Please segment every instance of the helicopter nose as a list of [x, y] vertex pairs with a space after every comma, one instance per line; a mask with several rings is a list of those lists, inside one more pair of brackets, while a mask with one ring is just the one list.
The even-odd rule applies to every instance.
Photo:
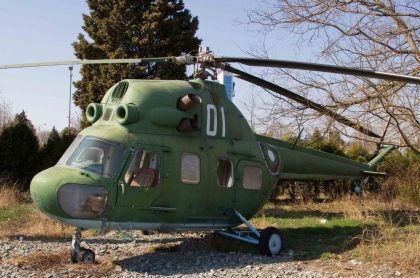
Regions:
[[105, 210], [108, 197], [108, 191], [102, 186], [91, 183], [90, 179], [76, 171], [69, 169], [62, 169], [56, 167], [52, 167], [37, 174], [33, 179], [30, 186], [31, 196], [36, 206], [43, 212], [55, 217], [89, 219], [98, 218]]
[[56, 195], [58, 183], [56, 178], [53, 172], [52, 168], [39, 172], [32, 180], [30, 186], [30, 191], [32, 199], [37, 207], [42, 211], [46, 213], [52, 213], [57, 210], [57, 195]]

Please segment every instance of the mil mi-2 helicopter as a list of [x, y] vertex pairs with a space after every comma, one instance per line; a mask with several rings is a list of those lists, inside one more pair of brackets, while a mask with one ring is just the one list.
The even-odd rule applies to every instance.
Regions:
[[[95, 255], [92, 250], [81, 247], [81, 231], [85, 229], [120, 230], [201, 231], [217, 231], [224, 235], [259, 246], [261, 253], [270, 256], [278, 255], [284, 245], [279, 229], [272, 227], [259, 231], [248, 221], [265, 203], [277, 183], [282, 180], [323, 180], [348, 179], [360, 184], [362, 180], [371, 175], [379, 175], [374, 166], [396, 147], [388, 144], [373, 160], [366, 164], [255, 134], [237, 107], [227, 98], [224, 85], [205, 80], [213, 75], [205, 70], [217, 68], [233, 73], [237, 77], [277, 93], [334, 118], [339, 122], [371, 137], [380, 136], [325, 107], [279, 86], [232, 67], [229, 63], [239, 63], [251, 66], [288, 68], [346, 74], [420, 84], [420, 78], [358, 69], [300, 62], [249, 58], [217, 57], [207, 48], [201, 48], [197, 56], [189, 56], [137, 59], [103, 60], [84, 60], [0, 66], [0, 69], [26, 67], [85, 64], [130, 63], [153, 63], [169, 61], [186, 64], [201, 64], [201, 70], [196, 73], [197, 79], [187, 81], [173, 80], [122, 80], [109, 89], [100, 103], [92, 103], [87, 107], [86, 116], [92, 125], [82, 130], [55, 166], [38, 173], [31, 182], [30, 190], [33, 201], [40, 210], [53, 219], [77, 227], [72, 240], [71, 257], [72, 262], [95, 262]], [[238, 230], [232, 229], [243, 222], [250, 230]]]

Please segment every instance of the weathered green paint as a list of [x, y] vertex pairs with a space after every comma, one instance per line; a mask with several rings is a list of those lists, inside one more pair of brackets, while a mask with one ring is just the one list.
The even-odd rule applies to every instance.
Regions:
[[281, 163], [279, 177], [281, 179], [287, 179], [304, 180], [308, 179], [315, 180], [352, 179], [363, 179], [363, 171], [371, 170], [371, 167], [365, 164], [339, 156], [320, 151], [315, 150], [296, 145], [283, 141], [277, 140], [263, 136], [257, 135], [257, 140], [268, 143], [275, 147], [280, 156]]
[[[234, 104], [226, 98], [223, 86], [213, 82], [197, 80], [186, 81], [124, 80], [130, 84], [125, 94], [121, 99], [112, 99], [113, 86], [105, 95], [101, 103], [102, 107], [101, 118], [80, 133], [81, 136], [92, 136], [124, 144], [128, 147], [117, 177], [110, 179], [69, 166], [58, 165], [44, 171], [35, 176], [31, 184], [31, 194], [35, 203], [42, 211], [65, 221], [71, 219], [61, 209], [57, 200], [58, 189], [65, 183], [73, 183], [104, 186], [109, 193], [105, 211], [99, 219], [105, 226], [107, 222], [128, 223], [207, 224], [223, 225], [228, 228], [240, 224], [233, 212], [235, 208], [248, 219], [257, 212], [265, 203], [278, 179], [333, 179], [338, 178], [361, 179], [365, 170], [372, 170], [369, 166], [344, 158], [308, 149], [281, 141], [254, 134], [243, 116]], [[160, 182], [156, 187], [150, 188], [132, 187], [124, 183], [124, 174], [136, 149], [144, 149], [158, 152], [160, 156]], [[181, 156], [186, 153], [197, 154], [200, 158], [200, 182], [196, 184], [185, 184], [181, 182]], [[232, 160], [234, 167], [234, 185], [229, 188], [219, 187], [216, 172], [219, 158]], [[272, 174], [268, 169], [258, 142], [264, 142], [273, 146], [277, 151], [281, 160], [279, 173]], [[259, 190], [243, 188], [244, 166], [258, 167], [262, 169], [262, 185]], [[137, 121], [127, 124], [120, 123], [115, 112], [119, 105], [137, 106]], [[187, 94], [194, 94], [200, 96], [202, 103], [187, 111], [177, 110], [177, 100]], [[198, 118], [200, 129], [180, 133], [176, 128], [180, 120]]]

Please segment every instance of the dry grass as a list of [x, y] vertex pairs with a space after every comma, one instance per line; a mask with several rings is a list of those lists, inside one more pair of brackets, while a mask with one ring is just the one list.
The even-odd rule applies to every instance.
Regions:
[[[341, 254], [349, 259], [353, 257], [378, 264], [386, 263], [397, 267], [413, 274], [420, 274], [420, 208], [408, 202], [404, 202], [398, 199], [385, 200], [377, 197], [369, 196], [365, 196], [364, 200], [354, 197], [346, 197], [332, 202], [318, 203], [304, 203], [286, 206], [281, 208], [286, 210], [285, 215], [298, 211], [311, 213], [317, 212], [319, 217], [324, 217], [328, 218], [329, 215], [339, 215], [344, 219], [349, 219], [353, 221], [360, 221], [370, 224], [365, 227], [360, 235], [353, 238], [353, 240], [348, 243], [354, 246], [349, 250]], [[262, 217], [258, 224], [263, 226], [268, 224]]]
[[74, 232], [74, 228], [67, 225], [62, 224], [49, 218], [43, 214], [32, 204], [28, 204], [27, 206], [29, 213], [25, 216], [21, 218], [13, 220], [0, 223], [0, 238], [13, 238], [21, 236], [25, 238], [70, 238]]
[[6, 260], [3, 262], [20, 267], [25, 267], [32, 270], [36, 270], [42, 272], [46, 272], [54, 270], [58, 274], [61, 270], [67, 272], [66, 276], [75, 277], [87, 275], [89, 276], [104, 277], [114, 270], [118, 263], [106, 258], [100, 261], [96, 260], [95, 264], [88, 264], [82, 263], [76, 264], [72, 264], [69, 259], [70, 249], [64, 249], [54, 253], [42, 251], [31, 253], [26, 255], [18, 256]]
[[167, 244], [162, 244], [154, 246], [151, 249], [152, 252], [157, 252], [168, 253], [175, 252], [179, 251], [180, 247], [180, 244], [178, 243], [165, 243]]
[[59, 252], [50, 253], [52, 252], [39, 251], [25, 255], [13, 257], [5, 260], [5, 262], [16, 266], [21, 267], [25, 266], [31, 269], [35, 269], [43, 271], [51, 269], [69, 263], [69, 254], [70, 250], [62, 250]]
[[345, 208], [344, 212], [347, 217], [368, 219], [377, 225], [372, 228], [368, 228], [364, 230], [362, 235], [356, 239], [359, 243], [355, 249], [350, 252], [350, 255], [357, 256], [376, 263], [381, 263], [386, 262], [411, 272], [420, 274], [420, 212], [419, 208], [407, 202], [402, 202], [397, 199], [386, 201], [371, 198], [358, 204], [348, 200], [343, 202]]
[[15, 184], [4, 178], [0, 178], [0, 209], [7, 208], [9, 208], [17, 205], [22, 201], [22, 197], [19, 197], [24, 193], [20, 193], [16, 188], [17, 188], [16, 184]]
[[357, 247], [348, 254], [358, 257], [377, 263], [388, 263], [410, 272], [420, 274], [420, 229], [419, 225], [402, 228], [399, 228], [391, 225], [378, 226], [375, 230], [365, 230], [359, 239], [359, 243]]
[[387, 223], [393, 225], [399, 225], [420, 224], [420, 208], [407, 202], [403, 202], [399, 199], [385, 200], [378, 198], [373, 195], [366, 195], [363, 199], [353, 196], [348, 196], [329, 202], [318, 203], [314, 202], [309, 202], [301, 203], [285, 207], [286, 210], [290, 210], [291, 212], [297, 209], [310, 212], [318, 212], [322, 215], [338, 214], [342, 215], [342, 217], [355, 220], [372, 221], [376, 223]]
[[[74, 232], [74, 228], [57, 222], [49, 218], [39, 211], [32, 202], [28, 192], [21, 192], [17, 189], [19, 186], [10, 182], [8, 179], [0, 178], [0, 212], [8, 216], [3, 217], [4, 221], [0, 221], [0, 238], [14, 238], [22, 236], [25, 238], [70, 238]], [[86, 234], [90, 235], [93, 233], [88, 233]]]

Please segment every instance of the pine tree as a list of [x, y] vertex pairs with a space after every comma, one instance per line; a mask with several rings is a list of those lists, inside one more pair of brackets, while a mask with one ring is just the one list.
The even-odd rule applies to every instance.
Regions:
[[46, 144], [42, 146], [41, 150], [40, 151], [40, 159], [41, 163], [39, 164], [40, 168], [39, 170], [43, 170], [52, 166], [57, 162], [59, 158], [62, 154], [60, 150], [61, 140], [60, 136], [54, 126], [48, 137]]
[[327, 136], [325, 143], [323, 146], [321, 150], [325, 152], [331, 153], [336, 155], [345, 156], [344, 153], [345, 142], [344, 141], [341, 137], [340, 133], [337, 131], [330, 131]]
[[323, 137], [318, 129], [315, 129], [312, 135], [308, 138], [306, 146], [313, 149], [319, 150], [337, 155], [344, 156], [344, 149], [345, 143], [341, 137], [339, 132], [335, 131], [330, 131], [327, 135]]
[[47, 143], [41, 148], [40, 152], [40, 156], [39, 171], [46, 169], [55, 165], [74, 139], [76, 135], [76, 131], [72, 129], [69, 132], [68, 128], [63, 129], [60, 134], [57, 131], [54, 126], [49, 135]]
[[[76, 58], [83, 59], [130, 58], [170, 56], [179, 55], [183, 52], [187, 53], [197, 49], [201, 40], [194, 36], [199, 26], [197, 17], [192, 17], [189, 10], [185, 9], [182, 0], [120, 0], [116, 1], [92, 0], [87, 0], [90, 11], [90, 15], [83, 15], [84, 21], [82, 28], [89, 37], [88, 40], [83, 34], [79, 34], [77, 41], [73, 43]], [[82, 80], [75, 83], [76, 91], [74, 95], [75, 104], [84, 111], [90, 102], [99, 102], [108, 89], [115, 83], [122, 79], [135, 78], [185, 79], [185, 66], [172, 63], [157, 64], [151, 63], [147, 65], [138, 64], [122, 65], [115, 64], [111, 65], [84, 65], [81, 69]]]
[[347, 148], [345, 153], [348, 158], [362, 162], [368, 162], [370, 154], [369, 153], [367, 149], [359, 142], [351, 142]]
[[322, 150], [324, 142], [324, 140], [319, 129], [315, 129], [312, 135], [309, 137], [307, 146], [310, 148], [317, 150]]
[[32, 124], [26, 116], [24, 111], [21, 113], [16, 115], [13, 123], [2, 130], [0, 134], [0, 175], [14, 180], [23, 185], [23, 189], [27, 189], [31, 179], [35, 173], [38, 160], [38, 149], [39, 147], [37, 138]]

